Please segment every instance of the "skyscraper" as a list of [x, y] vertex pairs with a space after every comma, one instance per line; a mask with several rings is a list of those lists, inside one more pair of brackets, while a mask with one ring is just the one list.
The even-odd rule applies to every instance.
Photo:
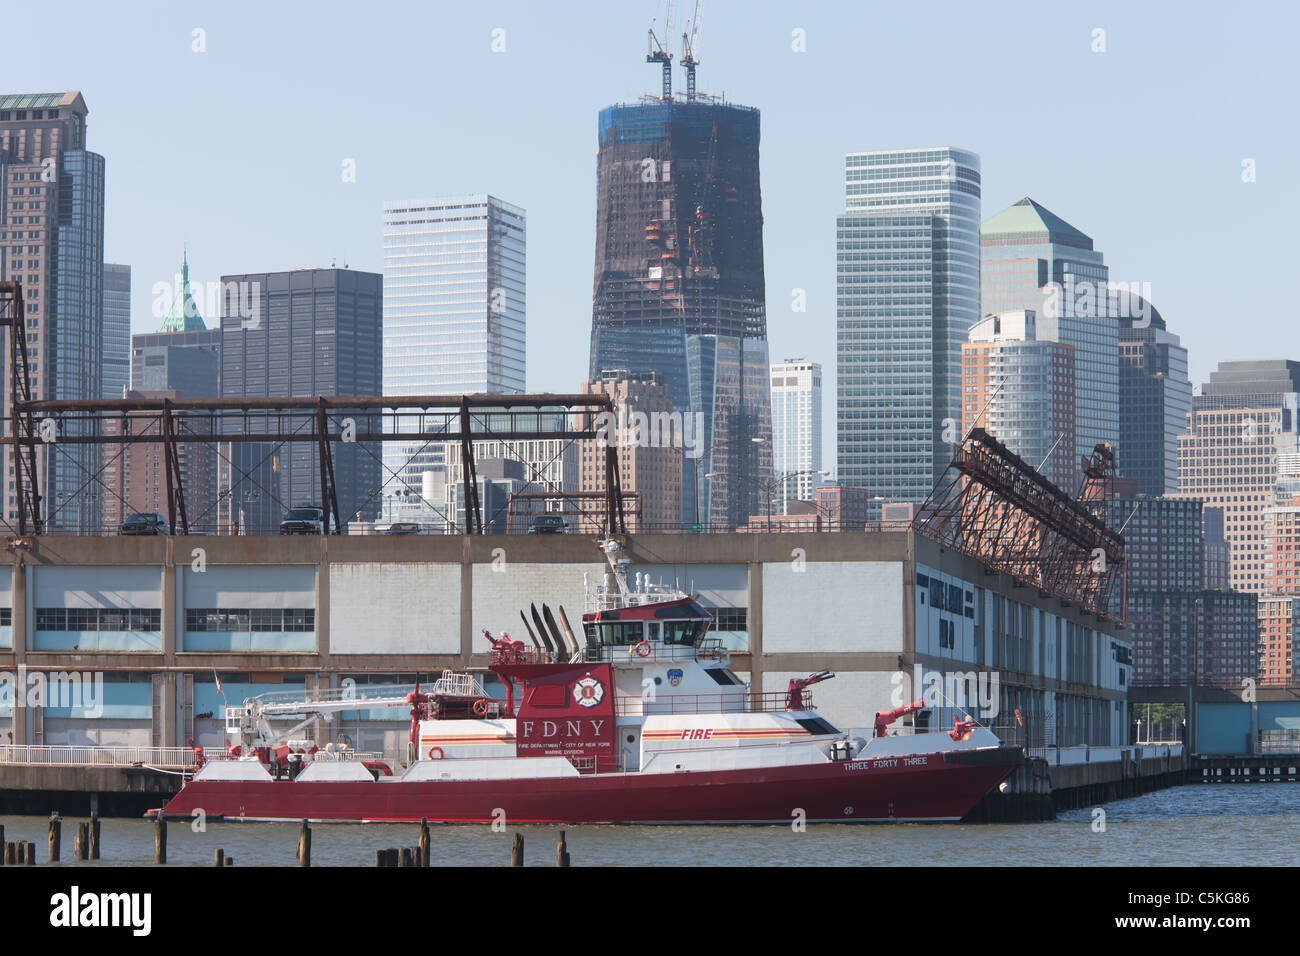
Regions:
[[[27, 312], [28, 358], [33, 399], [73, 401], [102, 398], [104, 157], [85, 149], [86, 104], [78, 91], [60, 93], [0, 95], [0, 278], [22, 283]], [[85, 531], [97, 522], [96, 504], [85, 491], [86, 475], [93, 473], [98, 457], [92, 445], [64, 443], [52, 449], [37, 449], [43, 512], [48, 527]], [[0, 461], [8, 478], [3, 513], [7, 523], [15, 522], [16, 503], [12, 456], [6, 448]], [[2, 402], [7, 404], [9, 372], [6, 361]]]
[[[223, 276], [220, 397], [367, 396], [382, 394], [382, 278], [377, 274], [330, 268]], [[218, 464], [218, 492], [222, 500], [222, 524], [238, 522], [242, 531], [274, 531], [286, 510], [301, 505], [320, 504], [321, 488], [317, 448], [310, 442], [232, 443]], [[360, 514], [363, 520], [373, 520], [379, 509], [379, 450], [368, 443], [331, 443], [340, 518], [345, 524]], [[236, 289], [246, 289], [254, 305], [251, 319], [232, 309]]]
[[1279, 464], [1300, 451], [1300, 361], [1273, 360], [1222, 362], [1197, 396], [1193, 396], [1188, 431], [1179, 437], [1179, 496], [1196, 498], [1224, 510], [1225, 534], [1230, 546], [1229, 583], [1233, 589], [1263, 594], [1269, 590], [1268, 547], [1266, 540], [1266, 510], [1278, 500]]
[[103, 397], [109, 399], [121, 399], [130, 382], [131, 268], [127, 265], [104, 263], [102, 375]]
[[[136, 334], [130, 341], [131, 396], [141, 398], [219, 398], [220, 328], [207, 328], [191, 293], [187, 256], [183, 259], [178, 285], [172, 291], [172, 302], [158, 332]], [[104, 528], [113, 529], [131, 512], [165, 511], [164, 471], [159, 470], [162, 448], [159, 444], [125, 443], [102, 448], [103, 461], [103, 504]], [[218, 509], [216, 491], [217, 449], [212, 443], [182, 442], [178, 449], [189, 527], [210, 532], [218, 528]], [[149, 413], [124, 418], [138, 435], [143, 429], [157, 429], [157, 415]], [[122, 421], [105, 421], [105, 434], [121, 434]]]
[[702, 97], [674, 101], [666, 91], [664, 100], [602, 109], [598, 122], [598, 186], [590, 380], [597, 381], [606, 370], [622, 369], [635, 378], [656, 379], [667, 387], [675, 411], [702, 422], [703, 435], [691, 437], [703, 450], [698, 493], [695, 484], [696, 469], [683, 463], [683, 514], [692, 514], [699, 499], [702, 523], [720, 529], [739, 528], [764, 500], [771, 471], [771, 429], [759, 163], [759, 111]]
[[[1257, 598], [1252, 594], [1207, 588], [1207, 530], [1201, 501], [1125, 493], [1104, 500], [1101, 515], [1111, 528], [1124, 528], [1126, 571], [1127, 617], [1133, 628], [1135, 683], [1150, 686], [1174, 686], [1190, 684], [1194, 674], [1198, 682], [1235, 682], [1255, 676], [1257, 664]], [[1120, 594], [1112, 594], [1114, 614], [1121, 613]]]
[[[1178, 437], [1187, 428], [1187, 414], [1190, 409], [1192, 388], [1188, 375], [1188, 355], [1178, 336], [1168, 332], [1164, 319], [1147, 303], [1143, 309], [1118, 309], [1119, 387], [1119, 475], [1137, 480], [1139, 493], [1153, 496], [1176, 492], [1178, 485]], [[1145, 318], [1134, 318], [1141, 313], [1145, 313]]]
[[792, 499], [812, 501], [819, 483], [817, 473], [822, 467], [822, 370], [821, 364], [798, 358], [790, 358], [771, 366], [773, 457], [774, 482], [779, 482], [775, 497], [784, 513], [786, 503]]
[[1072, 346], [1075, 353], [1075, 446], [1079, 456], [1089, 455], [1096, 444], [1105, 442], [1116, 449], [1122, 466], [1122, 450], [1119, 446], [1119, 383], [1118, 322], [1111, 304], [1109, 274], [1101, 253], [1094, 249], [1092, 239], [1035, 201], [1027, 197], [987, 220], [980, 229], [983, 310], [987, 313], [1027, 309], [1035, 310], [1038, 338]]
[[1073, 495], [1081, 476], [1075, 453], [1074, 403], [1075, 389], [1074, 351], [1070, 346], [1037, 338], [1034, 312], [1027, 310], [988, 315], [969, 330], [970, 342], [963, 346], [963, 410], [961, 428], [963, 435], [978, 424], [1067, 493]]
[[854, 153], [846, 157], [846, 212], [837, 219], [837, 415], [838, 477], [842, 485], [868, 488], [872, 498], [872, 518], [878, 518], [882, 502], [922, 502], [950, 461], [952, 444], [961, 439], [961, 347], [980, 314], [980, 212], [981, 182], [978, 156], [970, 151], [946, 148]]
[[[523, 210], [485, 193], [420, 201], [389, 202], [384, 208], [384, 245], [383, 380], [386, 395], [518, 394], [526, 391], [526, 293], [525, 282], [526, 218]], [[433, 521], [441, 515], [390, 513], [387, 502], [398, 500], [419, 501], [426, 470], [445, 478], [446, 456], [442, 443], [401, 444], [389, 441], [382, 452], [386, 518]]]

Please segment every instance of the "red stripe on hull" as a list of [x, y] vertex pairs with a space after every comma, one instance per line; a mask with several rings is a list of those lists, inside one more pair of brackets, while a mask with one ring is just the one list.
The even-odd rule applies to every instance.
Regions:
[[1013, 764], [971, 765], [952, 764], [932, 755], [924, 766], [849, 769], [853, 764], [837, 763], [813, 766], [663, 774], [595, 775], [561, 778], [513, 780], [398, 782], [191, 782], [164, 807], [165, 815], [189, 817], [194, 810], [235, 820], [403, 821], [488, 822], [504, 813], [509, 822], [600, 823], [789, 823], [801, 809], [807, 821], [958, 820], [1013, 769]]

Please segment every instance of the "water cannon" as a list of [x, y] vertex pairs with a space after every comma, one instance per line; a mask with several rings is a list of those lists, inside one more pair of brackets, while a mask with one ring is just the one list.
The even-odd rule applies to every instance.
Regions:
[[802, 692], [808, 687], [832, 678], [836, 675], [831, 670], [824, 670], [803, 678], [793, 678], [789, 680], [786, 704], [786, 710], [805, 710], [805, 704]]
[[901, 707], [891, 710], [881, 710], [876, 712], [875, 719], [875, 737], [887, 737], [888, 727], [897, 720], [903, 717], [917, 712], [926, 706], [924, 700], [919, 699]]

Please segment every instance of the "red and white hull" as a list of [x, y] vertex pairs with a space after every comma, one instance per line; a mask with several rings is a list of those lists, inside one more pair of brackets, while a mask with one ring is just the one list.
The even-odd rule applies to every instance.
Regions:
[[503, 816], [511, 823], [740, 824], [807, 822], [953, 822], [959, 820], [1021, 761], [1018, 749], [1002, 747], [909, 757], [844, 761], [813, 765], [663, 774], [599, 774], [558, 778], [494, 780], [383, 781], [192, 781], [162, 809], [165, 816], [189, 818], [199, 808], [210, 818], [243, 821], [397, 822], [401, 821], [490, 822]]

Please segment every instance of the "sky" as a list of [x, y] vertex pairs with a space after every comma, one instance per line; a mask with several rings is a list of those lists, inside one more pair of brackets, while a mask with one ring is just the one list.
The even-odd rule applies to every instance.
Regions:
[[[133, 332], [157, 330], [155, 284], [172, 282], [187, 247], [193, 281], [214, 282], [223, 274], [337, 265], [382, 272], [381, 210], [386, 201], [488, 192], [527, 210], [528, 390], [572, 392], [587, 373], [594, 258], [597, 112], [659, 89], [659, 67], [645, 62], [647, 28], [663, 33], [664, 0], [602, 2], [146, 3], [61, 2], [56, 17], [45, 0], [6, 0], [0, 8], [0, 93], [81, 90], [88, 106], [88, 147], [106, 156], [105, 260], [133, 266]], [[773, 361], [798, 355], [824, 364], [826, 449], [834, 448], [835, 218], [844, 208], [844, 154], [860, 150], [960, 146], [981, 155], [984, 219], [1029, 195], [1095, 239], [1116, 281], [1149, 283], [1151, 300], [1190, 351], [1191, 378], [1199, 384], [1222, 359], [1300, 358], [1293, 291], [1298, 246], [1300, 141], [1294, 106], [1300, 71], [1292, 45], [1300, 13], [1281, 3], [858, 2], [709, 0], [700, 19], [698, 88], [762, 111], [761, 170], [769, 337]], [[684, 0], [675, 14], [673, 52], [695, 3]], [[808, 311], [793, 311], [799, 289]]]

